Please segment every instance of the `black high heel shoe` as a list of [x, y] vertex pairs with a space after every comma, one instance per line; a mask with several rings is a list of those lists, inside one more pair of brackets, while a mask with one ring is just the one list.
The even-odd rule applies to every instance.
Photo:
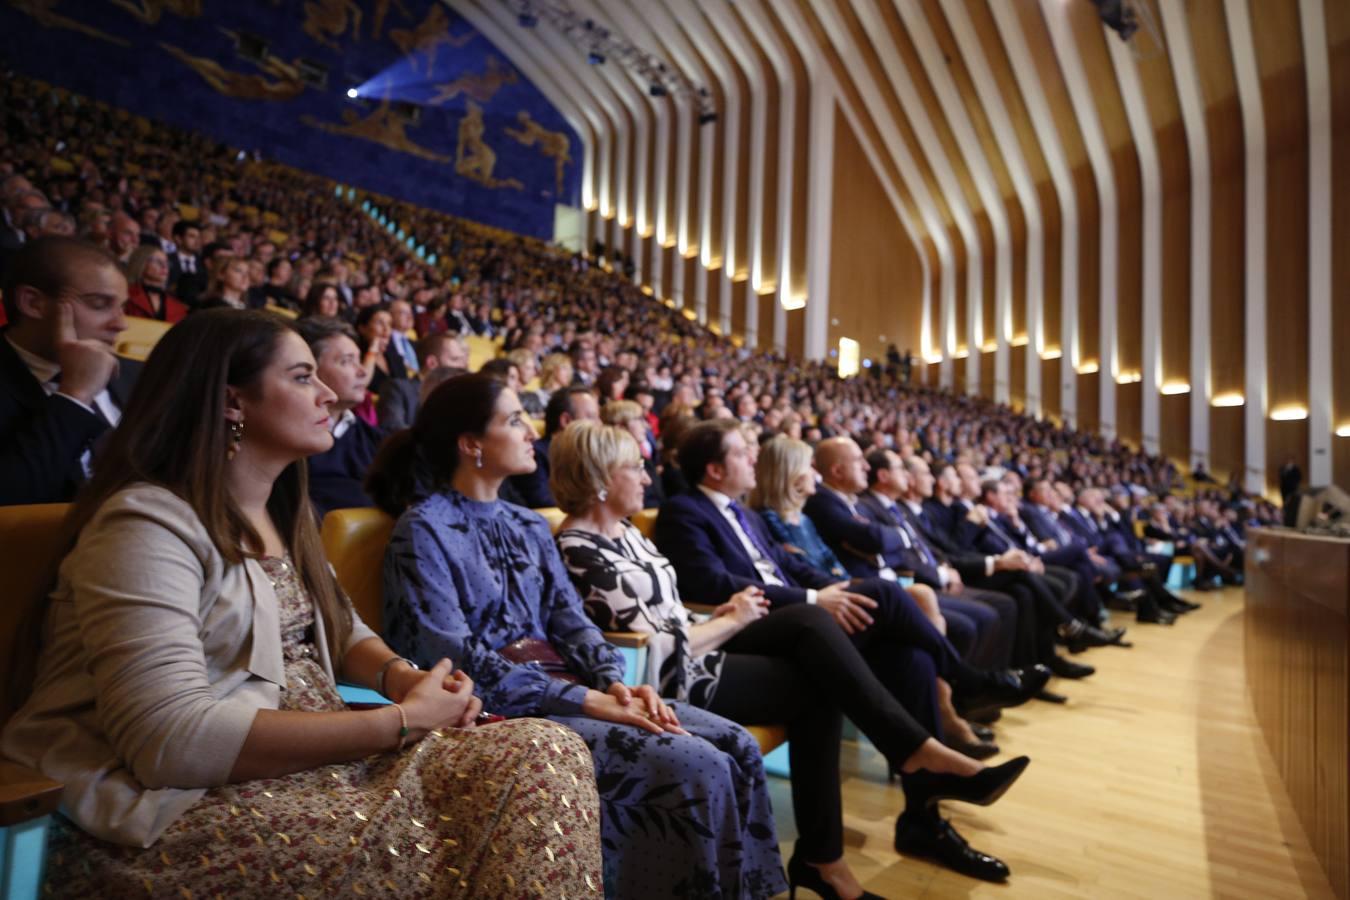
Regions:
[[[799, 886], [815, 893], [824, 900], [841, 900], [840, 896], [830, 884], [825, 881], [819, 870], [794, 853], [787, 866], [789, 885], [789, 900], [796, 900], [796, 891]], [[881, 896], [864, 891], [858, 900], [885, 900]]]
[[906, 799], [906, 809], [917, 811], [930, 807], [942, 800], [956, 800], [986, 807], [997, 801], [1021, 775], [1031, 761], [1028, 756], [1020, 756], [998, 766], [987, 767], [974, 775], [965, 777], [947, 773], [938, 774], [922, 770], [907, 775], [902, 781]]

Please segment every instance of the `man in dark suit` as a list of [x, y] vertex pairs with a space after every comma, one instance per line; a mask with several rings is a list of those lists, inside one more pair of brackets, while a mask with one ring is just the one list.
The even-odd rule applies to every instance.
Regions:
[[119, 422], [141, 364], [114, 356], [113, 346], [126, 325], [122, 311], [129, 287], [116, 262], [104, 250], [68, 237], [44, 237], [25, 243], [12, 259], [2, 287], [8, 325], [0, 342], [0, 505], [70, 501], [92, 471], [94, 444]]
[[170, 291], [190, 306], [195, 305], [199, 297], [206, 289], [208, 277], [205, 263], [201, 258], [201, 231], [196, 223], [181, 219], [173, 225], [172, 233], [176, 251], [169, 256], [170, 268]]
[[1098, 553], [1059, 521], [1059, 497], [1050, 481], [1031, 477], [1024, 484], [1025, 501], [1018, 507], [1018, 518], [1030, 533], [1029, 548], [1036, 552], [1048, 566], [1057, 566], [1071, 571], [1079, 578], [1079, 589], [1076, 595], [1079, 614], [1089, 621], [1102, 621], [1105, 601], [1113, 597], [1109, 586], [1121, 576], [1119, 567]]
[[[898, 581], [898, 571], [914, 569], [901, 557], [906, 549], [903, 533], [864, 514], [857, 499], [867, 486], [868, 468], [862, 451], [854, 439], [844, 436], [823, 440], [816, 448], [815, 465], [823, 480], [819, 489], [808, 500], [804, 510], [823, 538], [854, 577]], [[938, 593], [936, 602], [947, 625], [947, 637], [965, 658], [981, 668], [1007, 668], [1010, 658], [1012, 629], [1004, 630], [999, 611], [969, 599]], [[920, 578], [916, 569], [916, 582], [940, 593], [945, 585]]]
[[536, 467], [535, 472], [509, 477], [508, 483], [525, 505], [533, 509], [557, 506], [549, 485], [549, 473], [548, 454], [552, 438], [575, 420], [599, 420], [599, 404], [595, 393], [589, 388], [574, 385], [555, 391], [551, 396], [545, 411], [545, 436], [534, 443]]
[[1137, 619], [1142, 623], [1171, 624], [1177, 615], [1198, 608], [1198, 604], [1192, 604], [1177, 597], [1167, 590], [1160, 574], [1170, 563], [1170, 558], [1151, 556], [1135, 533], [1132, 524], [1108, 504], [1102, 491], [1095, 488], [1086, 488], [1078, 493], [1078, 503], [1069, 518], [1086, 532], [1086, 539], [1096, 547], [1101, 554], [1111, 559], [1120, 567], [1125, 584], [1137, 593]]

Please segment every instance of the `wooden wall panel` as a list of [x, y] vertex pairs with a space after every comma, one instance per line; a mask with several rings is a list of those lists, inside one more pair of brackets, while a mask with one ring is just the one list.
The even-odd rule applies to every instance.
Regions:
[[1009, 401], [1015, 409], [1024, 410], [1027, 402], [1026, 389], [1026, 373], [1029, 353], [1031, 349], [1028, 345], [1018, 347], [1011, 347], [1009, 351], [1010, 357], [1009, 363], [1010, 383]]
[[[1350, 424], [1350, 254], [1345, 248], [1350, 247], [1350, 3], [1329, 3], [1325, 8], [1328, 41], [1330, 46], [1330, 83], [1332, 94], [1333, 133], [1332, 144], [1332, 212], [1333, 410], [1333, 428]], [[1333, 480], [1340, 486], [1350, 485], [1350, 436], [1333, 440]]]
[[[1264, 10], [1253, 37], [1263, 79], [1262, 90], [1267, 138], [1266, 229], [1267, 274], [1266, 359], [1270, 411], [1289, 405], [1308, 405], [1308, 183], [1307, 94], [1301, 51], [1300, 21], [1297, 4], [1273, 4]], [[1274, 488], [1278, 483], [1278, 468], [1292, 456], [1307, 472], [1308, 448], [1307, 422], [1281, 422], [1266, 420], [1266, 484]]]
[[[1077, 287], [1078, 335], [1081, 362], [1101, 365], [1099, 319], [1100, 277], [1100, 209], [1094, 180], [1090, 167], [1085, 163], [1072, 172], [1078, 204], [1079, 250], [1079, 283]], [[1100, 425], [1097, 374], [1079, 374], [1077, 389], [1077, 427], [1095, 431]], [[1069, 365], [1073, 364], [1069, 347], [1064, 347], [1064, 356]]]
[[721, 292], [721, 268], [711, 269], [705, 269], [700, 266], [698, 270], [698, 277], [702, 278], [706, 284], [707, 308], [707, 321], [710, 326], [716, 325], [719, 332], [722, 309]]
[[785, 311], [786, 325], [786, 351], [789, 357], [800, 360], [804, 358], [805, 350], [805, 307]]
[[738, 280], [732, 284], [731, 299], [731, 315], [732, 333], [743, 338], [745, 334], [745, 325], [747, 321], [747, 308], [748, 280]]
[[[1142, 269], [1143, 263], [1141, 178], [1137, 156], [1131, 145], [1115, 150], [1112, 161], [1119, 205], [1118, 212], [1118, 291], [1115, 336], [1119, 372], [1139, 372], [1142, 365]], [[1140, 383], [1116, 385], [1116, 429], [1118, 437], [1138, 447], [1142, 439], [1141, 405], [1142, 387]], [[1103, 370], [1101, 378], [1113, 378], [1112, 373]]]
[[918, 348], [922, 293], [922, 264], [859, 140], [842, 114], [836, 115], [830, 280], [830, 323], [827, 346], [835, 349], [841, 336], [858, 341], [863, 358], [883, 359], [888, 342], [901, 347]]

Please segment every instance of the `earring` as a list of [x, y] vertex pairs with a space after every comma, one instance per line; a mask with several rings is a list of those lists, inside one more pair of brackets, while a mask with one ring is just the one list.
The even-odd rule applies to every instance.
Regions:
[[481, 469], [483, 468], [482, 452], [481, 448], [475, 449], [475, 464], [476, 468]]
[[229, 436], [230, 445], [227, 449], [227, 460], [232, 460], [237, 455], [244, 436], [244, 427], [242, 421], [230, 421], [227, 425]]
[[598, 501], [602, 503], [606, 502], [608, 494], [607, 495], [607, 490], [602, 488], [598, 491], [597, 497]]

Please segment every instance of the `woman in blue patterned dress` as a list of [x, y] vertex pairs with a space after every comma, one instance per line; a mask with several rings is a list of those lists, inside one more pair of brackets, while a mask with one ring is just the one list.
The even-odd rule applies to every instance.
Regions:
[[587, 617], [560, 558], [547, 523], [539, 515], [496, 498], [503, 479], [533, 470], [533, 431], [514, 392], [489, 375], [466, 375], [448, 381], [429, 396], [413, 427], [389, 439], [373, 467], [367, 487], [383, 508], [399, 516], [384, 563], [384, 622], [389, 645], [420, 663], [447, 657], [472, 678], [487, 710], [509, 716], [546, 716], [578, 732], [593, 752], [601, 801], [606, 895], [621, 897], [768, 897], [786, 888], [759, 751], [754, 739], [736, 724], [686, 704], [664, 704], [650, 687], [625, 688], [622, 658]]

